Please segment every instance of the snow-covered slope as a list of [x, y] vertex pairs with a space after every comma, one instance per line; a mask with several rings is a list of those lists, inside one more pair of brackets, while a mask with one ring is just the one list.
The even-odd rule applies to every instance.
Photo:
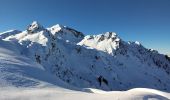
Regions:
[[1, 86], [28, 87], [56, 87], [60, 88], [61, 87], [74, 90], [78, 90], [80, 91], [85, 88], [93, 88], [105, 90], [109, 91], [114, 90], [128, 90], [134, 88], [151, 88], [160, 90], [170, 92], [170, 59], [168, 56], [160, 54], [156, 51], [151, 49], [147, 49], [138, 42], [126, 42], [121, 39], [116, 33], [111, 32], [107, 32], [102, 34], [96, 35], [90, 35], [84, 36], [84, 34], [71, 28], [57, 24], [49, 28], [45, 28], [37, 22], [35, 21], [29, 25], [25, 31], [14, 31], [1, 33], [0, 37], [2, 37], [0, 40], [0, 82]]
[[47, 87], [52, 87], [57, 86], [62, 87], [66, 87], [69, 89], [75, 89], [76, 91], [76, 88], [72, 86], [69, 86], [69, 85], [45, 70], [44, 67], [31, 59], [21, 54], [20, 50], [22, 50], [22, 46], [19, 44], [15, 44], [11, 42], [5, 42], [1, 40], [0, 41], [0, 80], [0, 88], [5, 87], [13, 87], [11, 86], [18, 87], [28, 87], [32, 88], [34, 87], [38, 88]]

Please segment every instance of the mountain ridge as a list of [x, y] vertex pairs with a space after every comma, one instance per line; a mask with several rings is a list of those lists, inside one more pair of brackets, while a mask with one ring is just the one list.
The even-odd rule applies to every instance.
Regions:
[[[162, 54], [159, 54], [156, 50], [148, 49], [138, 42], [126, 42], [121, 39], [116, 33], [112, 32], [107, 32], [102, 34], [96, 35], [90, 35], [84, 36], [83, 32], [76, 31], [76, 30], [65, 26], [59, 25], [55, 25], [49, 28], [45, 28], [37, 22], [35, 21], [31, 24], [30, 24], [26, 30], [21, 32], [15, 32], [1, 38], [3, 42], [8, 42], [18, 46], [17, 50], [18, 50], [20, 56], [26, 57], [30, 59], [34, 62], [41, 65], [47, 73], [50, 73], [61, 80], [72, 86], [80, 88], [95, 88], [109, 91], [112, 90], [127, 90], [135, 87], [150, 88], [157, 89], [165, 91], [170, 91], [170, 85], [167, 83], [170, 83], [170, 62], [169, 58]], [[5, 80], [9, 81], [8, 79]]]

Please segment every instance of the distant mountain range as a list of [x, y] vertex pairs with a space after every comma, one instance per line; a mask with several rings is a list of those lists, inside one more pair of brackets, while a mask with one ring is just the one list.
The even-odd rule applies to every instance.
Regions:
[[69, 27], [60, 25], [55, 25], [49, 28], [45, 28], [37, 22], [35, 20], [25, 31], [13, 30], [8, 31], [0, 34], [0, 86], [30, 87], [41, 87], [50, 85], [58, 85], [66, 88], [78, 90], [84, 88], [93, 88], [105, 90], [109, 91], [112, 90], [126, 90], [137, 87], [144, 88], [151, 88], [170, 92], [170, 59], [167, 55], [160, 54], [155, 50], [145, 48], [143, 45], [138, 42], [126, 42], [119, 37], [116, 33], [112, 32], [108, 32], [97, 35], [89, 35], [85, 36], [83, 33]]

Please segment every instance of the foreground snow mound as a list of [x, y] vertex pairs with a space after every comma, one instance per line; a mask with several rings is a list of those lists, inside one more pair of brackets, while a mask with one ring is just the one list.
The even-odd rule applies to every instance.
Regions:
[[60, 100], [80, 100], [81, 97], [81, 100], [169, 100], [170, 98], [170, 93], [167, 93], [156, 90], [150, 89], [140, 88], [134, 89], [127, 91], [117, 91], [109, 92], [93, 89], [89, 89], [94, 93], [81, 92], [77, 91], [73, 91], [65, 89], [60, 88], [41, 88], [37, 89], [33, 88], [11, 88], [7, 87], [9, 88], [1, 88], [0, 95], [0, 99], [3, 100], [48, 100], [55, 100], [53, 99]]
[[[170, 92], [170, 57], [160, 54], [156, 51], [151, 49], [147, 49], [138, 42], [126, 42], [121, 39], [116, 33], [112, 32], [107, 32], [102, 34], [96, 35], [89, 35], [84, 37], [83, 33], [80, 32], [66, 26], [59, 25], [55, 25], [49, 28], [45, 28], [37, 22], [35, 21], [29, 25], [25, 31], [8, 34], [0, 40], [0, 65], [1, 63], [0, 70], [2, 75], [0, 75], [0, 84], [4, 84], [5, 82], [13, 86], [20, 87], [29, 87], [46, 86], [45, 83], [49, 83], [53, 85], [57, 85], [57, 87], [59, 82], [62, 87], [70, 88], [75, 90], [85, 88], [92, 88], [105, 90], [109, 91], [114, 90], [127, 90], [138, 87], [143, 88], [151, 88]], [[62, 83], [66, 85], [62, 85]]]

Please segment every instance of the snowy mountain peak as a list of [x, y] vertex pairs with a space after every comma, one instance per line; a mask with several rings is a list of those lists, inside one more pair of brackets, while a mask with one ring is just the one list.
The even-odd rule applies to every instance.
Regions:
[[69, 28], [69, 27], [58, 24], [53, 26], [49, 28], [46, 29], [51, 33], [52, 33], [53, 36], [58, 38], [59, 39], [66, 41], [72, 42], [73, 43], [77, 43], [81, 41], [84, 37], [84, 34], [83, 33], [71, 28]]
[[59, 24], [57, 24], [53, 26], [47, 29], [50, 30], [53, 35], [58, 32], [60, 31], [65, 27]]
[[[26, 30], [21, 32], [16, 32], [14, 35], [12, 31], [8, 32], [9, 33], [11, 34], [0, 35], [1, 38], [6, 41], [12, 41], [10, 40], [16, 41], [21, 44], [22, 44], [22, 45], [26, 43], [26, 45], [31, 45], [35, 43], [41, 44], [42, 46], [46, 46], [49, 40], [50, 41], [60, 40], [70, 42], [75, 44], [79, 42], [83, 39], [84, 35], [84, 34], [71, 28], [64, 26], [58, 24], [53, 26], [49, 28], [45, 28], [36, 21], [33, 21]], [[16, 34], [17, 33], [19, 34]]]
[[120, 40], [117, 35], [116, 33], [112, 32], [106, 32], [106, 33], [98, 35], [99, 36], [95, 36], [98, 38], [98, 42], [105, 41], [103, 40], [109, 41], [109, 40], [113, 42], [115, 41], [119, 41]]
[[142, 44], [138, 41], [135, 41], [135, 44], [140, 45]]
[[58, 34], [59, 33], [63, 35], [66, 34], [71, 34], [78, 38], [83, 38], [84, 36], [84, 34], [83, 33], [76, 30], [72, 28], [58, 24], [55, 25], [47, 29], [54, 35], [57, 33]]
[[138, 41], [133, 42], [129, 41], [128, 44], [131, 45], [138, 46], [142, 46], [142, 44]]
[[32, 24], [29, 25], [27, 29], [28, 33], [34, 33], [40, 31], [44, 29], [42, 25], [40, 25], [37, 21], [33, 21]]
[[104, 36], [108, 39], [117, 37], [117, 34], [113, 32], [107, 32], [103, 34], [105, 35]]
[[82, 45], [83, 45], [87, 46], [91, 48], [94, 48], [98, 50], [106, 52], [110, 54], [114, 54], [113, 53], [118, 47], [119, 49], [119, 45], [121, 40], [117, 35], [116, 33], [112, 32], [107, 32], [102, 34], [96, 35], [89, 35], [84, 38], [80, 43], [77, 44]]

